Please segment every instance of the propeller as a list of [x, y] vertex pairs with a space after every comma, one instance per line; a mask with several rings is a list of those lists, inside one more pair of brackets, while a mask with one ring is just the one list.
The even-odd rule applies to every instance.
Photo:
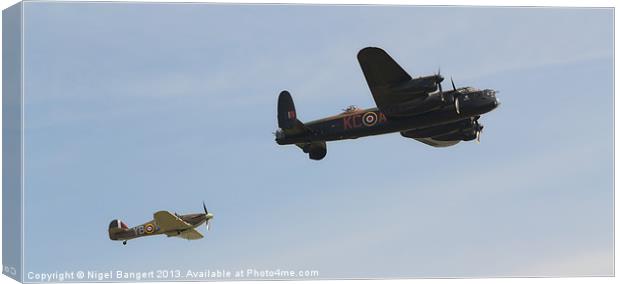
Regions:
[[441, 83], [444, 79], [441, 75], [441, 71], [439, 67], [436, 76], [436, 84], [438, 87], [440, 96], [442, 101], [445, 101], [444, 93], [443, 92]]
[[460, 109], [458, 95], [456, 92], [457, 90], [454, 83], [452, 76], [451, 78], [451, 82], [454, 92], [455, 92], [454, 97], [454, 101], [455, 107], [457, 114], [460, 114]]
[[480, 116], [476, 116], [474, 119], [474, 125], [476, 132], [476, 139], [477, 143], [480, 143], [480, 139], [482, 131], [484, 127], [484, 126], [478, 123], [478, 118], [479, 120]]
[[203, 202], [203, 207], [205, 214], [206, 218], [205, 224], [207, 228], [207, 229], [209, 232], [211, 228], [209, 220], [210, 221], [212, 217], [208, 211], [206, 207], [204, 200]]

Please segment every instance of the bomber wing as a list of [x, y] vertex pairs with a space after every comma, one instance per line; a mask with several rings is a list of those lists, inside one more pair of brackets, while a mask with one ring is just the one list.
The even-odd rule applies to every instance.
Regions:
[[374, 95], [374, 91], [382, 91], [379, 89], [396, 85], [405, 82], [410, 81], [412, 78], [403, 68], [382, 49], [373, 47], [368, 47], [361, 50], [358, 54], [358, 60], [370, 88]]
[[358, 54], [358, 60], [361, 68], [373, 97], [378, 108], [389, 116], [393, 114], [396, 115], [403, 111], [403, 104], [408, 104], [407, 108], [415, 105], [421, 102], [429, 96], [429, 92], [433, 92], [437, 90], [437, 82], [443, 79], [439, 74], [430, 76], [413, 79], [399, 64], [382, 49], [374, 47], [368, 47], [361, 50]]
[[425, 144], [435, 147], [447, 147], [452, 146], [460, 142], [460, 140], [454, 141], [444, 141], [436, 140], [432, 138], [412, 138], [414, 139]]
[[178, 217], [174, 215], [167, 211], [159, 211], [154, 214], [154, 218], [161, 231], [165, 232], [174, 231], [181, 231], [186, 230], [193, 227], [192, 226]]

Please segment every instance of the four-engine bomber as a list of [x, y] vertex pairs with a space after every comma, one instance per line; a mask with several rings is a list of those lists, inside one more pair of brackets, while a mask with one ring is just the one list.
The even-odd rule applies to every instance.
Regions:
[[445, 147], [454, 145], [461, 141], [479, 140], [483, 125], [479, 123], [480, 116], [495, 109], [499, 104], [494, 90], [488, 89], [481, 90], [473, 87], [457, 88], [451, 79], [452, 90], [444, 91], [441, 84], [444, 79], [440, 73], [423, 77], [413, 78], [402, 69], [384, 50], [374, 47], [367, 47], [358, 52], [358, 60], [376, 104], [375, 108], [361, 109], [351, 106], [338, 115], [304, 123], [298, 119], [292, 97], [288, 91], [281, 91], [278, 101], [278, 129], [275, 134], [277, 143], [281, 145], [294, 144], [298, 146], [314, 160], [321, 160], [327, 155], [326, 142], [396, 132], [400, 132], [402, 136], [414, 139], [435, 147]]

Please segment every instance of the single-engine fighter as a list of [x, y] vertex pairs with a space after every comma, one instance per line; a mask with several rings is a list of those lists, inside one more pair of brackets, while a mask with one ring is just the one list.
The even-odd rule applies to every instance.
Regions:
[[377, 107], [376, 108], [360, 109], [352, 106], [337, 115], [305, 123], [301, 122], [298, 118], [292, 98], [288, 91], [281, 91], [278, 101], [278, 129], [275, 133], [277, 143], [281, 145], [295, 144], [308, 154], [310, 159], [322, 160], [327, 154], [326, 142], [396, 132], [400, 132], [402, 136], [414, 139], [434, 147], [445, 147], [454, 145], [461, 141], [479, 140], [483, 125], [478, 122], [481, 115], [495, 109], [499, 104], [494, 90], [488, 89], [481, 90], [471, 87], [457, 88], [452, 80], [452, 90], [444, 91], [440, 83], [444, 80], [440, 73], [423, 77], [413, 78], [396, 63], [383, 49], [368, 46], [360, 51], [357, 57]]
[[154, 219], [141, 225], [130, 228], [121, 220], [114, 220], [110, 223], [108, 231], [110, 240], [122, 240], [125, 246], [128, 240], [141, 237], [164, 234], [170, 237], [178, 237], [189, 240], [194, 240], [203, 238], [202, 234], [195, 229], [205, 223], [208, 231], [210, 228], [209, 221], [213, 218], [213, 214], [208, 212], [203, 201], [204, 213], [200, 213], [181, 215], [171, 213], [167, 211], [159, 211], [154, 214]]

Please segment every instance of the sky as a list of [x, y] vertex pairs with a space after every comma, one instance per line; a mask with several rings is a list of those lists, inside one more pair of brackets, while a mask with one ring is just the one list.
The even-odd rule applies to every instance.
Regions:
[[[55, 3], [26, 2], [24, 11], [25, 117], [25, 271], [38, 273], [70, 270], [108, 270], [145, 271], [157, 269], [204, 270], [224, 269], [317, 270], [320, 278], [483, 277], [495, 276], [594, 276], [613, 275], [613, 9], [374, 6], [218, 5], [203, 4]], [[295, 146], [278, 146], [274, 141], [277, 94], [284, 88], [292, 93], [300, 120], [312, 120], [337, 113], [347, 106], [374, 107], [374, 103], [356, 59], [357, 52], [368, 45], [382, 47], [413, 76], [430, 75], [439, 68], [446, 79], [452, 77], [456, 85], [499, 90], [500, 107], [479, 120], [485, 126], [481, 143], [463, 142], [448, 148], [436, 148], [393, 134], [328, 143], [327, 158], [313, 162]], [[194, 241], [159, 236], [129, 241], [126, 246], [108, 239], [108, 222], [118, 218], [133, 226], [152, 219], [152, 213], [161, 210], [182, 213], [200, 212], [203, 199], [214, 216], [212, 231], [199, 228], [206, 238]]]

